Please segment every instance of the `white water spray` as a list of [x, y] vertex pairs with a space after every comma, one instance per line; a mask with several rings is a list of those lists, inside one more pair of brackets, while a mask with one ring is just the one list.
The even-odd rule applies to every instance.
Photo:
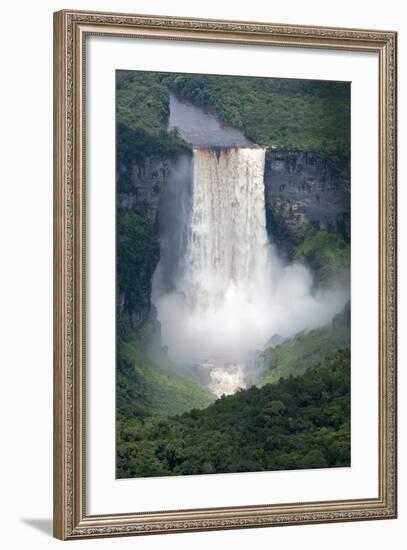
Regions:
[[305, 328], [313, 328], [330, 321], [335, 313], [341, 309], [347, 298], [343, 290], [316, 295], [312, 294], [312, 276], [304, 266], [297, 264], [283, 266], [268, 240], [265, 215], [264, 180], [265, 149], [258, 147], [195, 149], [193, 159], [193, 183], [191, 208], [180, 275], [173, 292], [164, 294], [153, 284], [153, 301], [156, 305], [162, 328], [162, 340], [174, 360], [182, 363], [199, 362], [210, 371], [211, 383], [209, 387], [218, 396], [219, 392], [232, 393], [245, 385], [244, 367], [253, 351], [263, 349], [270, 337], [277, 333], [288, 337]]

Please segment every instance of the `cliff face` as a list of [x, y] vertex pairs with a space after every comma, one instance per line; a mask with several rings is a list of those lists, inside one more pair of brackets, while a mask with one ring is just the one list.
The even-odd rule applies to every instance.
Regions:
[[118, 205], [128, 209], [144, 203], [148, 206], [148, 215], [151, 221], [155, 222], [161, 197], [168, 184], [168, 182], [176, 174], [180, 159], [179, 157], [171, 158], [166, 158], [155, 156], [150, 157], [146, 157], [141, 161], [136, 161], [126, 164], [122, 163], [118, 167], [117, 182], [117, 199]]
[[[180, 226], [179, 220], [183, 203], [183, 195], [191, 182], [192, 158], [187, 152], [171, 156], [146, 156], [142, 159], [127, 159], [127, 162], [118, 162], [117, 171], [117, 205], [119, 212], [117, 226], [117, 255], [120, 266], [118, 270], [118, 296], [117, 303], [118, 313], [127, 318], [133, 328], [138, 328], [148, 320], [153, 324], [157, 325], [155, 308], [151, 304], [150, 298], [152, 286], [152, 277], [160, 257], [160, 235], [164, 235], [165, 244], [173, 250], [173, 258], [177, 254]], [[172, 266], [163, 265], [161, 271], [171, 274]]]
[[[269, 231], [274, 225], [277, 230], [285, 229], [289, 232], [299, 231], [306, 224], [314, 222], [322, 228], [332, 227], [349, 237], [350, 210], [350, 156], [335, 154], [328, 155], [319, 153], [269, 149], [266, 154], [265, 175], [265, 194]], [[120, 206], [131, 208], [141, 203], [146, 203], [149, 208], [149, 216], [152, 221], [156, 220], [157, 212], [163, 192], [174, 180], [185, 177], [185, 171], [190, 171], [191, 158], [186, 155], [173, 158], [147, 157], [141, 162], [134, 162], [129, 165], [118, 166], [118, 188], [117, 199]], [[126, 175], [126, 185], [121, 185], [121, 178]]]
[[[321, 228], [330, 227], [339, 232], [348, 240], [350, 236], [350, 158], [344, 155], [314, 153], [295, 151], [269, 149], [266, 153], [265, 174], [265, 193], [267, 229], [271, 239], [279, 245], [279, 237], [298, 234], [308, 223], [315, 223]], [[130, 211], [144, 205], [146, 222], [151, 228], [148, 238], [157, 242], [160, 234], [165, 236], [165, 245], [173, 251], [172, 259], [179, 253], [179, 244], [182, 240], [181, 234], [183, 227], [180, 221], [184, 217], [185, 193], [190, 193], [190, 184], [192, 180], [192, 155], [183, 153], [169, 157], [147, 156], [142, 160], [135, 160], [125, 163], [118, 163], [117, 196], [118, 206]], [[149, 318], [153, 320], [154, 314], [149, 300], [142, 306], [129, 298], [125, 289], [119, 293], [118, 302], [119, 312], [124, 312], [127, 303], [133, 303], [129, 310], [132, 325], [138, 327]], [[171, 281], [173, 274], [173, 265], [168, 265], [164, 262], [161, 270], [166, 281]], [[136, 239], [132, 246], [144, 249], [155, 242], [147, 243], [145, 235], [143, 243]], [[143, 281], [147, 294], [151, 293], [151, 280]], [[149, 266], [153, 271], [155, 266]]]
[[298, 232], [307, 224], [314, 222], [322, 229], [330, 227], [338, 231], [348, 240], [350, 236], [350, 157], [345, 155], [269, 149], [266, 155], [265, 184], [267, 225], [270, 234], [283, 232], [292, 233]]

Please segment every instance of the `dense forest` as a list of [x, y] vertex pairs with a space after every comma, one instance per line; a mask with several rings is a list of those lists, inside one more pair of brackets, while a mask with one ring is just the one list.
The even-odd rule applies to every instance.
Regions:
[[[170, 475], [346, 466], [350, 464], [350, 433], [349, 312], [348, 308], [329, 325], [299, 334], [293, 338], [267, 348], [260, 359], [262, 372], [255, 386], [218, 400], [191, 375], [179, 371], [170, 359], [160, 340], [160, 328], [151, 299], [152, 276], [160, 258], [160, 245], [152, 201], [137, 198], [127, 206], [117, 201], [116, 269], [117, 277], [117, 366], [116, 389], [117, 421], [117, 477]], [[117, 194], [125, 194], [133, 192], [133, 167], [143, 167], [146, 159], [158, 159], [164, 165], [181, 154], [191, 155], [191, 146], [182, 139], [176, 130], [168, 132], [169, 96], [170, 90], [197, 104], [209, 107], [225, 122], [241, 129], [248, 138], [261, 145], [322, 152], [343, 151], [349, 147], [349, 87], [327, 82], [151, 73], [119, 70], [116, 77], [117, 133]], [[335, 230], [308, 223], [300, 231], [290, 232], [275, 227], [275, 240], [283, 257], [302, 262], [311, 269], [317, 285], [349, 269], [350, 253], [349, 239]], [[161, 190], [147, 180], [145, 184], [153, 187], [152, 194]]]
[[284, 147], [290, 149], [325, 151], [335, 151], [348, 150], [350, 141], [350, 86], [346, 83], [323, 81], [276, 79], [253, 77], [244, 78], [212, 75], [167, 75], [159, 77], [161, 81], [181, 96], [197, 104], [212, 107], [223, 121], [242, 130], [249, 139], [258, 144], [270, 147]]
[[260, 388], [254, 386], [230, 396], [220, 398], [204, 410], [194, 409], [179, 416], [164, 417], [135, 414], [129, 419], [118, 421], [118, 454], [117, 473], [118, 477], [173, 475], [311, 468], [340, 467], [350, 465], [350, 359], [348, 351], [339, 351], [326, 357], [323, 362], [309, 369], [301, 376], [291, 376]]
[[117, 75], [117, 121], [133, 129], [143, 129], [153, 135], [159, 135], [160, 129], [165, 131], [169, 115], [168, 90], [172, 90], [180, 96], [196, 104], [211, 107], [224, 122], [242, 130], [249, 139], [260, 145], [307, 151], [348, 151], [350, 142], [350, 88], [348, 83], [326, 81], [273, 79], [268, 78], [166, 73], [153, 73], [133, 71], [119, 71]]

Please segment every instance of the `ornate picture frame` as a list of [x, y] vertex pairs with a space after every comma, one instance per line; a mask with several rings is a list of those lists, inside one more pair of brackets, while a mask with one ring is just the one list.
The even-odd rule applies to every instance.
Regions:
[[[69, 539], [242, 528], [395, 518], [397, 513], [397, 451], [396, 420], [397, 394], [396, 371], [397, 352], [396, 341], [397, 312], [396, 301], [396, 70], [397, 33], [388, 31], [334, 28], [122, 14], [65, 10], [54, 13], [54, 536], [60, 539]], [[377, 54], [379, 79], [378, 190], [378, 293], [378, 403], [378, 493], [376, 497], [318, 501], [221, 507], [213, 506], [182, 510], [113, 512], [108, 514], [89, 514], [87, 507], [87, 403], [86, 348], [87, 339], [86, 300], [87, 292], [86, 165], [86, 40], [93, 35], [134, 39], [221, 44], [362, 52]]]

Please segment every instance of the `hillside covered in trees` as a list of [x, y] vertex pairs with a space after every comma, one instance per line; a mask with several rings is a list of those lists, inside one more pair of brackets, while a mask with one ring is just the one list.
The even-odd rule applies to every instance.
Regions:
[[224, 122], [242, 130], [248, 138], [257, 144], [272, 147], [327, 152], [348, 150], [350, 142], [350, 88], [348, 83], [325, 81], [269, 78], [208, 75], [183, 75], [165, 74], [158, 79], [182, 97], [195, 103], [213, 108]]
[[133, 129], [143, 129], [151, 134], [159, 135], [160, 130], [166, 130], [169, 113], [168, 90], [172, 91], [195, 104], [211, 108], [226, 123], [243, 131], [248, 138], [259, 145], [319, 152], [348, 151], [350, 143], [350, 87], [348, 83], [326, 81], [227, 76], [129, 71], [119, 71], [117, 78], [117, 121]]
[[120, 420], [118, 426], [118, 454], [117, 477], [175, 475], [314, 468], [350, 466], [350, 359], [348, 351], [339, 351], [328, 356], [318, 365], [307, 370], [303, 375], [295, 377], [291, 376], [260, 388], [254, 386], [230, 396], [223, 397], [204, 409], [194, 409], [179, 416], [166, 417], [135, 414], [130, 418]]

